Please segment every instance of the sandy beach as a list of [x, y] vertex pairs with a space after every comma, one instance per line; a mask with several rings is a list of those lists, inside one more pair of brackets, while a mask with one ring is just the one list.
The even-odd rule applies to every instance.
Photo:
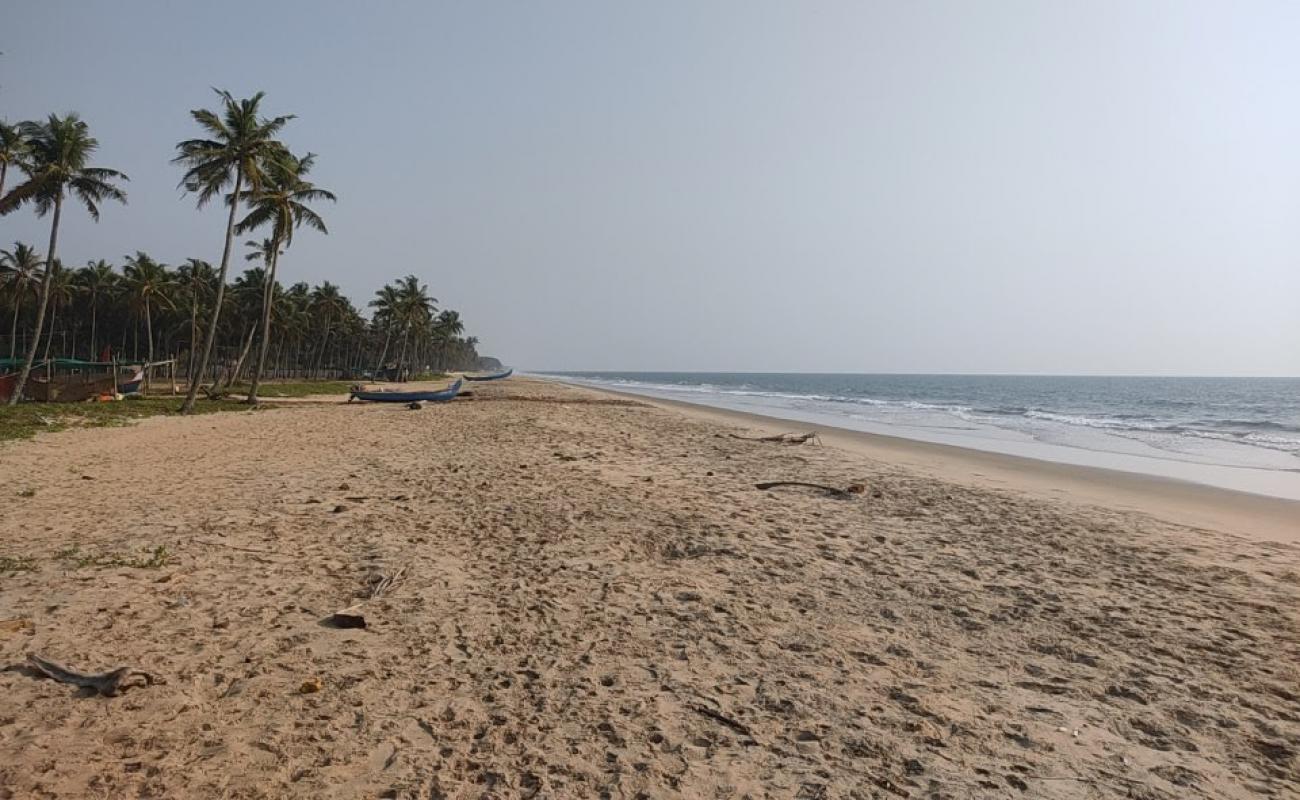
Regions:
[[[806, 428], [530, 380], [475, 385], [473, 397], [423, 409], [301, 402], [284, 409], [148, 420], [130, 427], [59, 432], [0, 445], [0, 564], [0, 748], [0, 797], [395, 798], [1243, 798], [1300, 796], [1300, 550], [1278, 502], [1073, 468], [1058, 468], [825, 430], [820, 444], [787, 445], [740, 438]], [[106, 697], [47, 679], [24, 664], [32, 652], [82, 672], [138, 667], [162, 681]], [[864, 488], [843, 498], [796, 486], [760, 491], [754, 483], [784, 480]], [[349, 607], [366, 628], [339, 628], [324, 620]]]

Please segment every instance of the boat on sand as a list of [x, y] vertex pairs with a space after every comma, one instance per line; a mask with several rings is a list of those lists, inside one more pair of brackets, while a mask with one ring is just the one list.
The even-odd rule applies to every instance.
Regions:
[[462, 380], [458, 379], [446, 389], [431, 391], [426, 390], [416, 391], [355, 390], [351, 392], [349, 402], [356, 400], [375, 402], [407, 403], [412, 402], [446, 402], [452, 400], [459, 392]]
[[486, 381], [501, 380], [509, 377], [514, 373], [512, 368], [499, 373], [484, 375], [463, 375], [466, 380], [479, 382]]

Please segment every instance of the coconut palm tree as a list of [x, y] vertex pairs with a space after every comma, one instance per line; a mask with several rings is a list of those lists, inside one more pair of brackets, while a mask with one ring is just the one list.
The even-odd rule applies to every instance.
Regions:
[[341, 293], [337, 285], [325, 281], [311, 291], [311, 308], [313, 316], [320, 321], [320, 328], [322, 332], [320, 345], [317, 354], [314, 372], [318, 373], [322, 367], [332, 325], [344, 314], [349, 307], [348, 301]]
[[79, 290], [71, 272], [63, 269], [60, 261], [56, 258], [53, 264], [53, 273], [49, 289], [48, 304], [50, 315], [50, 324], [42, 360], [49, 360], [52, 343], [55, 335], [59, 312], [72, 304]]
[[372, 323], [376, 330], [384, 330], [384, 341], [375, 370], [376, 378], [384, 368], [393, 331], [397, 323], [400, 298], [396, 287], [391, 284], [385, 284], [376, 294], [375, 299], [371, 300], [368, 306], [375, 310], [372, 317]]
[[[169, 273], [166, 265], [156, 261], [142, 251], [137, 251], [135, 255], [125, 257], [123, 285], [124, 294], [135, 310], [143, 310], [147, 334], [146, 363], [152, 363], [154, 359], [153, 307], [174, 308], [172, 293], [175, 287], [173, 278]], [[146, 367], [145, 374], [148, 383], [150, 370]]]
[[28, 142], [21, 123], [13, 124], [0, 120], [0, 197], [4, 197], [4, 188], [9, 168], [13, 166], [20, 168], [29, 151]]
[[304, 224], [323, 233], [328, 234], [324, 221], [307, 203], [323, 200], [335, 201], [334, 194], [317, 187], [305, 178], [314, 164], [315, 155], [310, 153], [299, 159], [289, 155], [266, 167], [267, 178], [261, 189], [246, 193], [251, 212], [237, 225], [236, 232], [242, 234], [267, 224], [271, 226], [272, 234], [265, 250], [268, 275], [267, 289], [263, 302], [260, 345], [247, 402], [255, 405], [271, 337], [270, 319], [273, 289], [276, 285], [276, 269], [279, 255], [292, 244], [294, 230]]
[[410, 335], [418, 329], [427, 325], [431, 320], [436, 308], [437, 299], [429, 296], [427, 285], [421, 284], [415, 275], [408, 275], [397, 282], [396, 290], [398, 298], [397, 316], [402, 335], [402, 347], [398, 360], [399, 375], [406, 360]]
[[275, 242], [268, 238], [264, 238], [260, 241], [252, 240], [245, 241], [245, 246], [249, 249], [245, 257], [246, 261], [261, 261], [265, 270], [269, 273], [271, 263], [276, 260], [277, 250]]
[[457, 311], [448, 309], [440, 312], [434, 321], [433, 328], [433, 335], [437, 345], [440, 369], [445, 366], [447, 350], [451, 340], [463, 333], [465, 327]]
[[216, 292], [216, 273], [209, 262], [199, 259], [191, 258], [177, 270], [176, 288], [186, 301], [190, 311], [189, 320], [190, 331], [187, 376], [193, 377], [198, 346], [198, 316], [200, 307]]
[[209, 138], [186, 140], [177, 144], [178, 155], [172, 161], [188, 168], [180, 185], [188, 192], [197, 193], [197, 204], [200, 208], [230, 187], [229, 211], [214, 303], [197, 370], [191, 374], [187, 395], [181, 410], [184, 414], [192, 412], [202, 375], [206, 370], [217, 334], [239, 205], [245, 190], [260, 191], [264, 182], [266, 165], [282, 158], [286, 151], [275, 137], [294, 116], [288, 115], [267, 119], [260, 114], [260, 105], [265, 93], [259, 92], [249, 98], [237, 101], [228, 91], [217, 90], [223, 106], [220, 113], [206, 109], [192, 110], [191, 116]]
[[13, 311], [10, 334], [10, 346], [9, 359], [14, 359], [16, 355], [17, 337], [17, 327], [23, 304], [28, 295], [33, 294], [43, 266], [43, 262], [33, 248], [21, 242], [16, 242], [12, 250], [0, 251], [0, 286], [12, 297]]
[[233, 303], [232, 316], [238, 330], [244, 330], [239, 339], [242, 343], [236, 360], [232, 368], [226, 375], [225, 386], [233, 385], [242, 373], [256, 333], [260, 316], [259, 312], [266, 281], [266, 269], [254, 268], [245, 270], [232, 284], [231, 291]]
[[119, 277], [113, 266], [103, 259], [89, 261], [86, 267], [79, 270], [75, 278], [87, 298], [91, 317], [91, 326], [89, 347], [91, 360], [96, 359], [98, 352], [98, 312], [101, 302], [106, 299], [111, 299], [118, 287]]
[[[88, 161], [98, 148], [98, 141], [89, 134], [88, 126], [74, 112], [64, 116], [50, 115], [45, 123], [23, 123], [19, 127], [28, 140], [29, 153], [20, 166], [26, 174], [26, 179], [0, 198], [0, 214], [10, 213], [29, 201], [34, 205], [38, 216], [52, 215], [51, 231], [46, 256], [47, 263], [54, 264], [58, 233], [64, 198], [70, 195], [83, 204], [94, 221], [99, 220], [99, 205], [110, 199], [126, 203], [126, 194], [113, 183], [128, 178], [116, 170], [89, 166]], [[44, 322], [54, 270], [48, 268], [44, 273], [35, 323], [35, 333], [9, 403], [14, 406], [21, 396], [34, 363]]]

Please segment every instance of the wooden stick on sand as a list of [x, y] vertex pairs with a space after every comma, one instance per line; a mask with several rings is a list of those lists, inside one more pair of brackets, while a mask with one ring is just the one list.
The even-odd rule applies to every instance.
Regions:
[[93, 688], [100, 694], [106, 696], [114, 696], [122, 689], [134, 686], [146, 686], [164, 682], [150, 673], [128, 667], [121, 667], [111, 671], [97, 674], [83, 674], [71, 670], [33, 654], [28, 654], [27, 660], [37, 670], [51, 679], [85, 688]]

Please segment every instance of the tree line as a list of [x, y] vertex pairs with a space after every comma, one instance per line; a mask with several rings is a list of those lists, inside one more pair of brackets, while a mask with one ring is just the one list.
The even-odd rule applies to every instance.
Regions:
[[[202, 207], [215, 199], [228, 207], [221, 258], [217, 266], [195, 257], [173, 268], [140, 251], [124, 256], [121, 267], [96, 259], [77, 269], [65, 269], [56, 253], [65, 201], [84, 209], [95, 222], [105, 201], [126, 202], [124, 173], [90, 164], [99, 146], [78, 114], [51, 115], [43, 122], [0, 123], [0, 215], [29, 207], [40, 217], [50, 217], [50, 237], [44, 254], [22, 241], [0, 252], [0, 299], [9, 318], [8, 356], [22, 359], [11, 404], [18, 400], [35, 364], [55, 356], [98, 360], [108, 351], [118, 360], [148, 360], [176, 357], [189, 382], [182, 411], [191, 412], [201, 384], [250, 380], [249, 402], [254, 404], [263, 378], [347, 376], [378, 372], [402, 376], [425, 369], [464, 369], [478, 366], [477, 339], [463, 336], [464, 326], [455, 310], [439, 310], [427, 287], [413, 274], [382, 287], [369, 303], [369, 320], [332, 283], [281, 285], [275, 274], [301, 228], [329, 233], [317, 206], [336, 197], [310, 180], [315, 154], [294, 155], [276, 137], [294, 116], [265, 117], [261, 112], [262, 92], [240, 100], [221, 90], [219, 110], [197, 109], [190, 112], [202, 135], [179, 143], [173, 162], [186, 170], [179, 186]], [[244, 242], [243, 260], [254, 264], [229, 280], [238, 240], [257, 231], [264, 235]]]

